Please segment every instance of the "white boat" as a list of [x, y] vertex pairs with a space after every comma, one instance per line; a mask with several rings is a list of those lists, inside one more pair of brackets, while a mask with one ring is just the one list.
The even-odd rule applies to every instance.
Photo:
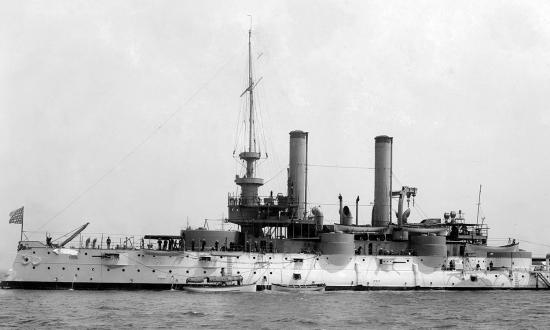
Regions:
[[248, 284], [242, 284], [243, 279], [241, 275], [235, 276], [228, 276], [207, 276], [191, 277], [187, 279], [186, 285], [182, 286], [183, 290], [191, 292], [205, 293], [224, 292], [256, 292], [256, 283]]
[[238, 284], [232, 285], [206, 284], [189, 284], [182, 287], [183, 290], [191, 292], [202, 293], [207, 293], [230, 292], [256, 292], [256, 284], [255, 284], [237, 285]]
[[273, 284], [271, 285], [271, 289], [272, 291], [281, 292], [324, 292], [326, 286], [323, 282], [318, 284], [313, 284], [295, 285]]

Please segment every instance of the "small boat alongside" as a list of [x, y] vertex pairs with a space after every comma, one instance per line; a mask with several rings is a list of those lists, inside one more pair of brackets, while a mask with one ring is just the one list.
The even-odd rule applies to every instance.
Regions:
[[232, 276], [207, 276], [191, 277], [187, 279], [186, 284], [182, 288], [183, 290], [191, 292], [204, 293], [227, 292], [256, 292], [256, 283], [248, 284], [242, 284], [243, 280], [242, 276]]
[[271, 286], [271, 290], [277, 292], [303, 292], [301, 293], [308, 292], [324, 292], [326, 287], [325, 283], [320, 283], [316, 284], [314, 283], [312, 284], [295, 285], [291, 284], [286, 285], [284, 284], [272, 284]]

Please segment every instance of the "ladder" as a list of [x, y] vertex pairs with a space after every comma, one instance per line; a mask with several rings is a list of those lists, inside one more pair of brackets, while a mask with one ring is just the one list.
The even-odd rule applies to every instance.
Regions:
[[540, 272], [535, 272], [536, 277], [540, 279], [545, 284], [547, 288], [550, 288], [550, 281]]
[[227, 259], [227, 266], [226, 264], [227, 270], [227, 275], [233, 275], [233, 258], [228, 256]]

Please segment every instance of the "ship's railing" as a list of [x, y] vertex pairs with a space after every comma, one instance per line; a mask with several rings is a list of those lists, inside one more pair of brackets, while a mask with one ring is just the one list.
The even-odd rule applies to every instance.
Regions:
[[[158, 249], [158, 239], [145, 239], [145, 235], [112, 234], [106, 233], [93, 233], [83, 232], [63, 247], [78, 249], [84, 248], [99, 249], [117, 249], [121, 250], [148, 249]], [[38, 241], [48, 246], [47, 237], [52, 237], [50, 244], [53, 248], [57, 246], [67, 237], [67, 233], [51, 232], [47, 232], [25, 231], [23, 236], [23, 241]], [[169, 239], [163, 239], [161, 242], [161, 250], [164, 249], [164, 241]], [[171, 245], [167, 241], [165, 251]], [[172, 251], [176, 244], [172, 242]], [[111, 244], [106, 244], [109, 238]]]
[[228, 206], [252, 205], [263, 206], [271, 206], [269, 205], [278, 206], [291, 206], [295, 204], [295, 200], [286, 196], [279, 194], [275, 196], [271, 195], [267, 196], [259, 196], [256, 198], [242, 198], [241, 195], [233, 194], [228, 194]]

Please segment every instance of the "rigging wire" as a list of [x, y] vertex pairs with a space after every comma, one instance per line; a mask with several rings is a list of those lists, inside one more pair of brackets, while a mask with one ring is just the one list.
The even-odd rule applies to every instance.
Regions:
[[184, 107], [188, 104], [214, 80], [222, 71], [228, 65], [241, 53], [236, 53], [231, 57], [216, 70], [212, 76], [211, 76], [191, 94], [185, 102], [184, 102], [144, 138], [133, 147], [110, 168], [102, 175], [84, 190], [78, 194], [64, 207], [47, 220], [47, 221], [37, 229], [41, 229], [62, 214], [68, 209], [99, 184], [119, 167], [123, 163], [135, 153], [161, 130], [166, 126], [168, 122], [184, 109]]
[[286, 170], [286, 167], [284, 167], [280, 170], [273, 176], [269, 179], [264, 182], [264, 184], [266, 184], [270, 182], [272, 180], [278, 176], [285, 170]]
[[[322, 164], [307, 164], [308, 167], [316, 167], [333, 168], [352, 169], [366, 169], [371, 170], [376, 169], [373, 167], [353, 166], [349, 166], [343, 165], [345, 166], [340, 165]], [[298, 163], [298, 165], [307, 165], [303, 163], [302, 163]]]

